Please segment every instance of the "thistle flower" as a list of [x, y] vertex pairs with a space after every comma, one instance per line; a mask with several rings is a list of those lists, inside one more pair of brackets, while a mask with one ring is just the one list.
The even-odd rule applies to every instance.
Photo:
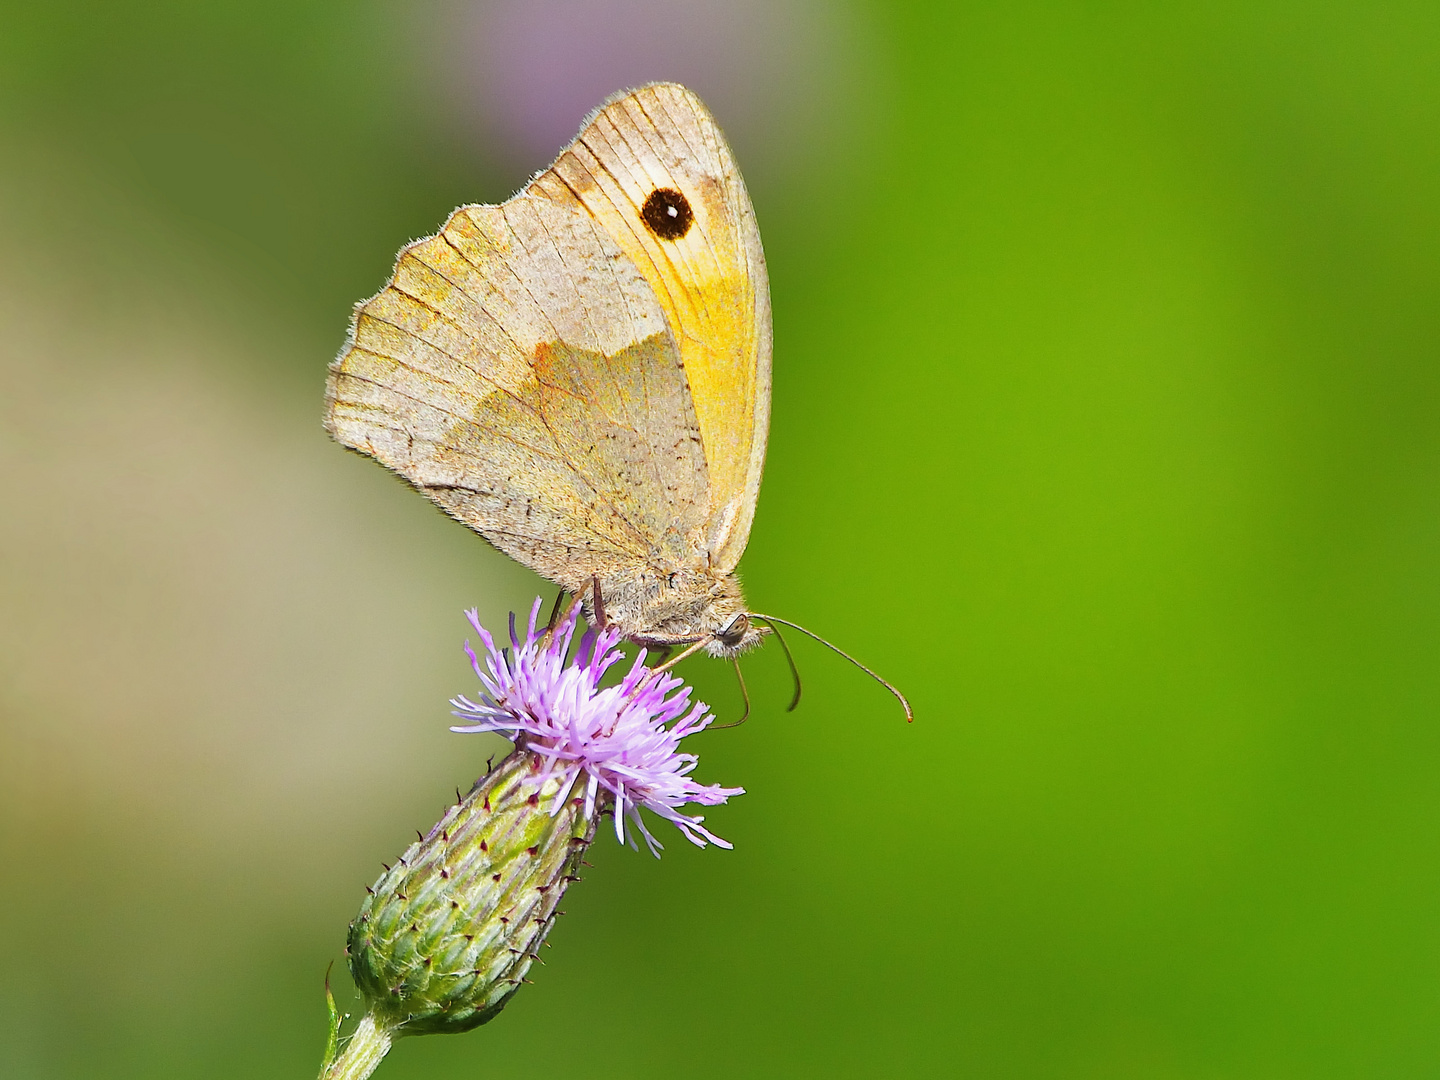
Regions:
[[691, 688], [680, 679], [645, 667], [646, 651], [641, 649], [629, 672], [619, 684], [601, 689], [602, 675], [624, 657], [617, 647], [621, 639], [618, 629], [588, 630], [582, 638], [574, 664], [564, 665], [577, 625], [579, 605], [573, 606], [547, 644], [535, 630], [541, 601], [538, 597], [531, 611], [524, 642], [518, 641], [513, 613], [510, 622], [511, 650], [499, 650], [473, 608], [466, 615], [487, 649], [483, 664], [467, 641], [465, 650], [486, 691], [479, 703], [462, 696], [453, 699], [454, 715], [473, 723], [451, 727], [456, 732], [497, 732], [543, 759], [545, 778], [560, 782], [550, 808], [554, 814], [584, 776], [586, 814], [592, 811], [598, 796], [608, 795], [613, 802], [616, 836], [623, 844], [627, 817], [657, 857], [662, 846], [647, 829], [639, 811], [642, 807], [675, 824], [686, 838], [702, 848], [709, 842], [728, 849], [733, 846], [703, 827], [703, 816], [682, 815], [676, 808], [686, 803], [718, 805], [744, 789], [700, 785], [689, 777], [699, 759], [678, 749], [681, 738], [704, 729], [713, 721], [703, 702], [690, 705]]
[[567, 662], [578, 620], [578, 604], [552, 633], [536, 633], [537, 599], [522, 643], [511, 615], [510, 649], [498, 649], [473, 610], [467, 614], [485, 647], [484, 662], [466, 642], [466, 650], [485, 690], [479, 702], [454, 698], [455, 715], [470, 722], [454, 731], [497, 731], [515, 742], [515, 749], [379, 877], [351, 926], [347, 951], [351, 973], [368, 1010], [342, 1053], [334, 1053], [339, 1017], [332, 1004], [331, 1048], [322, 1067], [321, 1080], [361, 1080], [373, 1071], [397, 1037], [409, 1034], [466, 1031], [495, 1017], [518, 988], [560, 911], [556, 906], [578, 871], [602, 812], [613, 811], [618, 839], [625, 841], [627, 820], [656, 855], [661, 847], [639, 815], [643, 807], [672, 822], [695, 844], [731, 846], [676, 808], [690, 802], [715, 806], [743, 789], [701, 785], [689, 778], [697, 758], [678, 749], [681, 738], [707, 727], [713, 719], [679, 678], [645, 667], [643, 650], [619, 684], [601, 687], [603, 674], [622, 659], [616, 631], [585, 632], [574, 658]]

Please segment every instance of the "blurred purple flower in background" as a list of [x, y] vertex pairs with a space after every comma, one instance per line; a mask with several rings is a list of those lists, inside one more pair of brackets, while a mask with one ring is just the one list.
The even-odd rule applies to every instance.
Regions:
[[574, 605], [552, 634], [537, 633], [536, 621], [542, 600], [535, 599], [524, 640], [520, 641], [511, 615], [509, 650], [498, 648], [473, 609], [466, 613], [486, 648], [483, 662], [467, 641], [465, 649], [485, 689], [479, 703], [462, 696], [452, 699], [455, 716], [473, 722], [452, 728], [458, 732], [497, 732], [540, 758], [544, 769], [532, 779], [538, 786], [554, 779], [559, 785], [549, 804], [556, 813], [583, 777], [587, 818], [594, 812], [597, 799], [612, 798], [617, 837], [624, 843], [627, 817], [657, 857], [662, 846], [648, 831], [639, 813], [642, 807], [675, 824], [693, 844], [732, 847], [703, 826], [704, 817], [683, 815], [676, 809], [687, 803], [717, 806], [744, 789], [700, 785], [689, 777], [699, 759], [678, 749], [682, 738], [706, 728], [713, 720], [704, 703], [690, 704], [691, 688], [678, 678], [644, 666], [646, 652], [642, 648], [628, 674], [616, 685], [600, 687], [604, 673], [623, 658], [618, 629], [587, 630], [572, 661], [566, 661], [576, 629], [580, 605]]
[[585, 114], [613, 92], [653, 81], [676, 80], [698, 92], [721, 120], [752, 184], [777, 162], [800, 160], [823, 144], [831, 122], [851, 109], [851, 92], [870, 85], [874, 74], [862, 63], [863, 18], [852, 6], [809, 0], [450, 0], [420, 49], [417, 60], [450, 122], [469, 133], [466, 140], [517, 169], [516, 181], [548, 160], [576, 133]]

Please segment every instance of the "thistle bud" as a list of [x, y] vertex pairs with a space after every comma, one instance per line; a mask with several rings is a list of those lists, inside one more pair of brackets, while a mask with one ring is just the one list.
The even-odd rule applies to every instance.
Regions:
[[486, 776], [419, 841], [379, 878], [350, 928], [348, 949], [351, 974], [375, 1021], [397, 1035], [466, 1031], [494, 1017], [517, 989], [554, 922], [558, 905], [594, 834], [595, 814], [586, 814], [583, 794], [569, 799], [553, 815], [549, 804], [560, 787], [555, 779], [533, 782], [542, 765], [535, 755], [518, 749]]
[[330, 998], [331, 1036], [320, 1080], [364, 1080], [402, 1035], [465, 1031], [491, 1020], [519, 987], [558, 914], [557, 908], [604, 813], [612, 814], [617, 838], [636, 846], [637, 833], [657, 856], [661, 846], [641, 817], [642, 808], [671, 823], [695, 845], [731, 846], [704, 826], [704, 817], [680, 812], [684, 804], [719, 805], [743, 789], [701, 785], [690, 778], [697, 757], [679, 750], [682, 739], [707, 727], [713, 718], [680, 679], [644, 665], [643, 649], [620, 682], [602, 687], [604, 673], [622, 659], [619, 632], [613, 628], [585, 633], [571, 658], [579, 605], [552, 630], [537, 632], [538, 599], [522, 642], [511, 619], [510, 649], [499, 648], [473, 611], [468, 613], [485, 649], [483, 656], [465, 646], [483, 689], [480, 699], [453, 698], [456, 732], [500, 732], [516, 748], [376, 881], [348, 933], [350, 972], [368, 1010], [341, 1052], [338, 1037], [340, 1015]]

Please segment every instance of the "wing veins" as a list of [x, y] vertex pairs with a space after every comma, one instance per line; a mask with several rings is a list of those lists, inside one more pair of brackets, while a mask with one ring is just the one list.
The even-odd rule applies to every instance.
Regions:
[[[473, 374], [494, 388], [494, 392], [502, 394], [529, 411], [535, 411], [511, 390], [449, 351], [390, 319], [364, 311], [364, 317], [371, 321], [388, 326], [434, 350], [452, 361], [459, 367]], [[392, 361], [399, 366], [461, 392], [466, 392], [466, 388], [434, 372], [417, 367], [404, 358], [381, 352], [366, 345], [353, 345], [350, 352], [359, 351]], [[397, 288], [396, 291], [424, 305], [424, 300], [412, 297]], [[475, 395], [482, 399], [488, 395]]]
[[[531, 366], [529, 360], [530, 352], [516, 339], [512, 330], [507, 326], [490, 310], [485, 301], [475, 296], [462, 286], [457, 285], [463, 294], [470, 298], [479, 310], [502, 335], [510, 341], [521, 363]], [[458, 254], [462, 260], [475, 269], [486, 283], [491, 285], [497, 293], [501, 291], [492, 276], [488, 273], [486, 267], [473, 261], [448, 235], [448, 230], [442, 229], [440, 236], [450, 248]], [[523, 283], [507, 264], [506, 268], [523, 288]], [[499, 261], [505, 263], [503, 256]], [[552, 323], [550, 330], [555, 331]]]
[[[456, 413], [449, 409], [418, 397], [366, 375], [353, 372], [341, 372], [344, 378], [364, 383], [395, 394], [422, 407], [430, 409], [449, 417], [458, 423], [469, 425], [480, 430], [490, 432], [523, 450], [536, 452], [558, 464], [571, 465], [566, 457], [549, 453], [528, 443], [521, 441], [490, 425]], [[382, 412], [382, 407], [359, 402], [346, 402], [347, 406], [358, 410]], [[414, 435], [407, 428], [390, 425], [376, 425], [405, 434], [414, 442]], [[572, 471], [589, 485], [588, 479], [571, 467]], [[440, 446], [428, 439], [422, 439], [432, 445]]]
[[[558, 169], [559, 161], [557, 160], [556, 167], [552, 167], [551, 172], [571, 193], [584, 211], [593, 234], [599, 226], [598, 219], [585, 203], [580, 194], [563, 174]], [[648, 434], [653, 431], [652, 424], [653, 412], [649, 388], [649, 382], [644, 367], [639, 367], [635, 370], [639, 378], [644, 399], [645, 426], [644, 430]], [[636, 325], [637, 320], [628, 295], [622, 286], [619, 276], [615, 271], [614, 260], [606, 258], [607, 269], [615, 286], [615, 290], [621, 297], [630, 316], [632, 326]], [[664, 490], [664, 483], [661, 476], [658, 462], [653, 455], [648, 455], [657, 490]], [[597, 184], [596, 189], [610, 202], [612, 207], [619, 213], [619, 208], [614, 206], [613, 200]], [[622, 402], [629, 416], [629, 402], [624, 399], [622, 394]], [[653, 291], [653, 285], [641, 275], [641, 280]], [[633, 415], [631, 418], [631, 430], [635, 431]], [[628, 256], [621, 250], [620, 255], [628, 260]], [[686, 392], [689, 393], [688, 378], [686, 378]], [[580, 167], [585, 167], [576, 156], [576, 160]], [[606, 361], [608, 367], [610, 360], [608, 355]], [[637, 273], [640, 268], [636, 267]]]
[[[603, 346], [596, 322], [591, 313], [572, 270], [543, 215], [537, 213], [536, 217], [559, 262], [571, 285], [595, 343], [595, 351], [602, 359], [617, 401], [624, 409], [624, 397], [610, 359]], [[618, 422], [607, 410], [604, 415], [613, 426], [634, 432], [633, 418], [627, 415], [625, 423]], [[592, 389], [591, 403], [600, 405], [600, 399]]]

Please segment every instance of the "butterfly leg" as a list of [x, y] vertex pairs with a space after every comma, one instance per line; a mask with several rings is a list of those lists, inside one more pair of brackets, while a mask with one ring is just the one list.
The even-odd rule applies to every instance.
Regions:
[[603, 631], [608, 625], [608, 620], [605, 613], [598, 576], [592, 576], [593, 598], [593, 610], [597, 628]]
[[539, 637], [539, 641], [542, 648], [548, 645], [553, 636], [559, 622], [561, 613], [563, 609], [563, 602], [566, 596], [566, 591], [562, 588], [558, 594], [553, 607], [546, 627]]
[[557, 625], [564, 606], [563, 602], [567, 594], [565, 589], [562, 587], [558, 593], [550, 614], [546, 629], [547, 634], [552, 633]]

